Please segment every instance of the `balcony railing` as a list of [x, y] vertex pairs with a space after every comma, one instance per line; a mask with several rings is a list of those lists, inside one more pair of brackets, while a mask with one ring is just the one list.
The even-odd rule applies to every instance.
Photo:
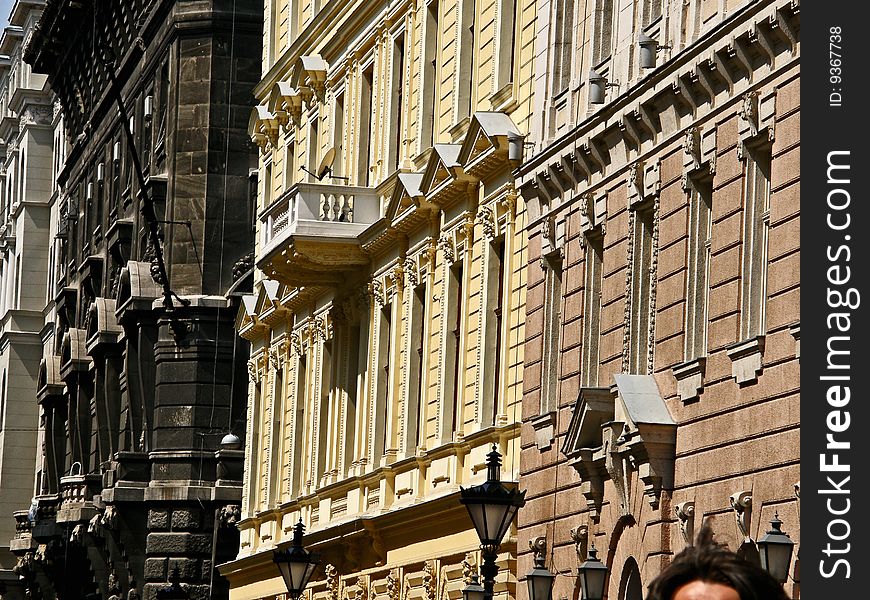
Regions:
[[315, 236], [323, 234], [329, 237], [354, 237], [380, 217], [380, 209], [378, 196], [373, 188], [314, 183], [299, 183], [291, 188], [263, 211], [260, 217], [262, 225], [262, 253], [266, 254], [288, 236], [297, 235]]
[[[257, 265], [270, 277], [291, 285], [311, 285], [339, 281], [342, 272], [366, 263], [368, 259], [360, 246], [358, 236], [381, 217], [380, 198], [373, 188], [315, 183], [299, 183], [288, 190], [260, 213], [261, 230], [260, 249]], [[292, 245], [293, 252], [285, 252]]]

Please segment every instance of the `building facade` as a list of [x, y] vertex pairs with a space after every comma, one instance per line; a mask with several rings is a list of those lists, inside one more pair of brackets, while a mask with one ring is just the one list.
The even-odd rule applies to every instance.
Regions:
[[28, 507], [34, 492], [34, 482], [38, 477], [37, 452], [38, 408], [35, 402], [36, 376], [42, 356], [41, 334], [45, 321], [42, 309], [46, 301], [48, 285], [48, 249], [50, 245], [50, 215], [53, 102], [44, 75], [33, 73], [22, 57], [25, 39], [30, 35], [41, 13], [41, 2], [19, 2], [12, 5], [9, 24], [0, 37], [0, 177], [0, 351], [0, 513], [5, 516], [0, 522], [0, 587], [4, 598], [23, 598], [14, 569], [17, 560], [10, 550], [10, 542], [15, 534], [15, 521], [10, 518], [13, 512]]
[[24, 42], [24, 60], [46, 78], [57, 99], [57, 109], [46, 112], [54, 131], [50, 224], [48, 293], [36, 300], [46, 324], [31, 405], [38, 410], [42, 444], [33, 496], [16, 514], [15, 567], [31, 598], [151, 598], [175, 576], [193, 598], [226, 598], [227, 585], [212, 566], [236, 555], [243, 458], [240, 440], [226, 434], [244, 430], [246, 346], [238, 344], [233, 325], [243, 291], [251, 285], [250, 253], [253, 247], [253, 211], [250, 176], [257, 154], [245, 131], [257, 79], [263, 7], [254, 1], [85, 3], [47, 0], [38, 24]]
[[[526, 506], [519, 514], [519, 573], [531, 569], [534, 548], [546, 553], [548, 567], [556, 574], [554, 598], [576, 597], [580, 586], [574, 574], [593, 544], [608, 569], [607, 599], [635, 600], [706, 522], [719, 540], [752, 561], [758, 558], [756, 545], [776, 514], [799, 546], [799, 365], [800, 313], [799, 241], [800, 3], [782, 0], [665, 2], [541, 0], [538, 5], [533, 134], [535, 153], [520, 168], [520, 189], [529, 206], [529, 253], [520, 487], [528, 489]], [[799, 597], [799, 567], [793, 563], [785, 590]]]
[[[521, 162], [522, 137], [530, 129], [534, 3], [528, 0], [483, 2], [457, 0], [301, 2], [266, 2], [263, 79], [254, 92], [260, 101], [250, 120], [250, 133], [260, 147], [256, 294], [246, 299], [237, 324], [241, 336], [251, 342], [246, 469], [239, 558], [221, 567], [235, 599], [283, 598], [287, 590], [272, 560], [272, 550], [287, 546], [299, 519], [307, 528], [305, 546], [321, 555], [322, 566], [306, 593], [313, 599], [365, 598], [457, 599], [479, 556], [479, 542], [459, 497], [459, 486], [480, 483], [486, 475], [485, 456], [494, 443], [505, 457], [502, 480], [517, 481], [525, 311], [526, 213], [511, 172]], [[496, 590], [499, 599], [516, 596], [516, 532], [502, 544]]]

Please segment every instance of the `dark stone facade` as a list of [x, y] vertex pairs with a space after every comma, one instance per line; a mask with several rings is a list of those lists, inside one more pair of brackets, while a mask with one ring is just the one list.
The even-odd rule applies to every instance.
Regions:
[[[249, 173], [257, 157], [246, 131], [254, 85], [259, 81], [263, 6], [260, 0], [82, 2], [49, 0], [24, 57], [37, 71], [46, 73], [63, 112], [68, 154], [59, 174], [58, 219], [54, 307], [57, 316], [40, 370], [37, 394], [44, 432], [43, 470], [30, 514], [17, 516], [22, 540], [29, 532], [31, 543], [18, 545], [19, 567], [33, 598], [152, 598], [176, 572], [191, 598], [226, 598], [228, 586], [213, 567], [234, 557], [238, 547], [237, 521], [244, 455], [238, 444], [220, 443], [228, 431], [242, 432], [245, 410], [247, 349], [233, 331], [239, 300], [252, 275], [232, 268], [253, 249], [253, 221]], [[172, 297], [171, 307], [166, 303], [142, 202], [133, 156], [140, 158], [147, 196], [153, 200]], [[113, 70], [129, 119], [136, 149], [129, 148], [108, 69]]]

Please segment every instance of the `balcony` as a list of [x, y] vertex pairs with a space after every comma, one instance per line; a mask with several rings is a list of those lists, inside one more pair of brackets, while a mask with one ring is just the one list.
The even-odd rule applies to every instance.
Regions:
[[93, 501], [94, 496], [101, 491], [102, 477], [98, 474], [78, 474], [76, 475], [68, 475], [60, 478], [61, 504], [56, 516], [56, 523], [74, 523], [87, 521], [97, 513], [97, 509]]
[[257, 265], [268, 277], [293, 286], [331, 285], [344, 281], [346, 273], [368, 263], [368, 257], [361, 247], [358, 236], [381, 217], [379, 198], [373, 188], [314, 183], [298, 183], [259, 214], [261, 226], [260, 253]]

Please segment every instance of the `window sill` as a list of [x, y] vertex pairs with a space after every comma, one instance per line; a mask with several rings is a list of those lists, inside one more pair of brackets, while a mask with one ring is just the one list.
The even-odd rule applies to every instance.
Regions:
[[699, 400], [703, 386], [706, 363], [706, 357], [701, 357], [687, 361], [672, 368], [673, 374], [677, 381], [677, 390], [681, 400], [684, 404]]
[[514, 93], [514, 84], [511, 80], [503, 86], [497, 91], [492, 94], [489, 99], [491, 110], [499, 112], [511, 112], [517, 105], [516, 97]]
[[762, 357], [764, 349], [765, 336], [759, 335], [737, 343], [730, 346], [726, 349], [728, 357], [732, 360], [732, 375], [738, 384], [741, 385], [757, 381], [759, 373], [762, 371]]

